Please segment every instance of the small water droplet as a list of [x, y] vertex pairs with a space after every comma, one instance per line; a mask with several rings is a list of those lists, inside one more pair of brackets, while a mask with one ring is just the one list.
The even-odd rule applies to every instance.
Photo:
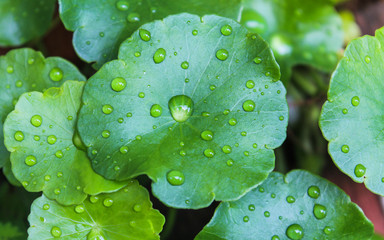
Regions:
[[365, 55], [365, 61], [366, 63], [370, 63], [371, 62], [371, 58], [367, 55], [366, 57]]
[[354, 96], [351, 100], [351, 104], [356, 107], [357, 106], [359, 105], [360, 101], [359, 97], [358, 96]]
[[125, 79], [121, 77], [116, 77], [118, 78], [114, 78], [111, 83], [111, 87], [114, 91], [119, 92], [125, 89], [126, 85], [127, 84]]
[[150, 110], [150, 114], [151, 116], [156, 118], [157, 117], [161, 116], [162, 112], [162, 108], [159, 104], [156, 104], [152, 105], [152, 106]]
[[210, 141], [212, 140], [214, 135], [212, 131], [208, 130], [206, 130], [201, 133], [201, 137], [203, 140]]
[[232, 27], [229, 25], [225, 25], [223, 26], [222, 27], [220, 31], [221, 31], [221, 32], [224, 36], [228, 36], [231, 35], [232, 31]]
[[42, 122], [42, 117], [39, 115], [36, 115], [32, 116], [32, 117], [30, 121], [33, 126], [37, 127], [41, 126]]
[[34, 166], [37, 162], [37, 160], [35, 156], [30, 155], [26, 157], [25, 160], [25, 164], [29, 166]]
[[55, 82], [59, 81], [63, 79], [63, 71], [59, 68], [56, 67], [54, 68], [50, 71], [49, 75], [52, 81], [57, 81]]
[[341, 151], [344, 153], [348, 153], [349, 151], [350, 150], [348, 145], [344, 145], [341, 147]]
[[217, 59], [222, 60], [220, 61], [225, 61], [228, 57], [229, 54], [227, 50], [225, 49], [221, 49], [217, 51], [216, 54]]
[[332, 228], [328, 226], [326, 226], [323, 230], [324, 233], [328, 235], [332, 233]]
[[140, 204], [135, 204], [133, 208], [134, 211], [137, 212], [141, 212], [142, 210], [142, 205]]
[[55, 226], [51, 228], [51, 235], [55, 238], [59, 238], [62, 234], [61, 229], [59, 227]]
[[51, 176], [50, 175], [46, 175], [44, 178], [45, 181], [49, 181], [51, 178]]
[[47, 142], [51, 145], [55, 144], [57, 140], [56, 136], [52, 135], [51, 135], [47, 137]]
[[23, 86], [23, 82], [21, 80], [17, 80], [19, 81], [16, 81], [15, 86], [19, 88], [21, 88]]
[[253, 60], [256, 64], [260, 64], [262, 62], [262, 58], [260, 57], [255, 57], [257, 58], [253, 58], [255, 59]]
[[121, 11], [127, 11], [129, 8], [129, 2], [127, 1], [118, 1], [116, 4], [116, 8]]
[[133, 13], [135, 12], [131, 13], [127, 16], [127, 21], [131, 23], [139, 22], [140, 20], [140, 15], [137, 13]]
[[231, 153], [232, 151], [232, 150], [231, 146], [227, 145], [226, 145], [222, 147], [222, 151], [227, 154]]
[[325, 206], [319, 204], [315, 204], [313, 209], [313, 213], [314, 215], [317, 219], [321, 219], [325, 218], [327, 214], [327, 210]]
[[208, 149], [210, 148], [204, 150], [204, 154], [207, 158], [211, 158], [214, 157], [215, 153], [213, 149]]
[[102, 137], [105, 138], [109, 138], [110, 136], [110, 132], [108, 130], [104, 130], [102, 133]]
[[256, 83], [252, 80], [248, 80], [246, 83], [246, 87], [250, 89], [254, 88], [255, 84]]
[[114, 202], [113, 199], [109, 198], [105, 198], [107, 199], [104, 199], [103, 204], [105, 207], [111, 207], [112, 206]]
[[255, 205], [254, 204], [250, 204], [248, 207], [249, 211], [254, 211], [255, 209]]
[[299, 240], [303, 238], [304, 236], [304, 232], [302, 227], [298, 224], [293, 224], [289, 226], [286, 231], [286, 234], [289, 239], [295, 240]]
[[244, 222], [248, 222], [249, 221], [249, 217], [248, 216], [244, 216], [243, 219]]
[[348, 109], [344, 108], [342, 111], [343, 114], [347, 114], [348, 113]]
[[270, 217], [270, 212], [269, 211], [265, 211], [264, 214], [265, 217]]
[[232, 126], [235, 126], [237, 124], [237, 120], [235, 118], [231, 118], [228, 123]]
[[59, 178], [63, 176], [63, 173], [62, 172], [58, 172], [57, 175], [58, 179]]
[[166, 57], [166, 53], [165, 49], [161, 48], [157, 49], [153, 57], [154, 62], [157, 64], [158, 64], [164, 61], [165, 57]]
[[355, 167], [354, 172], [355, 176], [361, 178], [359, 177], [363, 177], [364, 176], [366, 172], [366, 168], [365, 166], [361, 164], [357, 164]]
[[192, 33], [195, 37], [198, 33], [198, 30], [193, 30]]
[[232, 159], [228, 159], [230, 160], [227, 160], [226, 165], [227, 163], [228, 168], [229, 167], [233, 166], [234, 162]]
[[59, 195], [61, 192], [62, 191], [58, 188], [54, 190], [54, 194]]
[[247, 136], [247, 132], [243, 131], [241, 133], [242, 136]]
[[90, 199], [89, 199], [91, 203], [95, 203], [98, 202], [99, 198], [98, 196], [90, 196]]
[[13, 66], [8, 66], [6, 69], [7, 73], [13, 73], [14, 71], [14, 70]]
[[140, 37], [143, 41], [147, 42], [151, 40], [151, 34], [148, 30], [142, 29], [140, 29], [139, 32]]
[[49, 210], [50, 209], [50, 205], [48, 204], [44, 204], [43, 206], [43, 210]]
[[145, 93], [143, 92], [141, 92], [138, 94], [139, 98], [144, 98], [145, 97]]
[[280, 240], [280, 239], [277, 235], [273, 235], [275, 236], [272, 236], [271, 240]]
[[123, 154], [124, 154], [128, 153], [129, 149], [127, 146], [123, 146], [120, 148], [120, 152]]
[[23, 132], [19, 131], [16, 131], [14, 135], [15, 140], [20, 142], [24, 140], [24, 136]]
[[312, 198], [317, 199], [320, 195], [320, 191], [319, 187], [315, 186], [310, 186], [307, 191], [308, 195]]
[[179, 171], [175, 170], [173, 170], [167, 173], [167, 180], [170, 184], [174, 186], [178, 186], [183, 184], [185, 180], [185, 177], [183, 173]]
[[84, 206], [82, 205], [77, 205], [74, 210], [75, 210], [75, 212], [80, 214], [84, 212], [85, 210]]
[[248, 112], [252, 112], [255, 108], [255, 102], [251, 100], [247, 100], [243, 103], [243, 107], [244, 111]]

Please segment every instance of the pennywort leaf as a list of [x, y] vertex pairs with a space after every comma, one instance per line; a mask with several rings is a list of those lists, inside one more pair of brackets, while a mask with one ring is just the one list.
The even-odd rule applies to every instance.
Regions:
[[231, 202], [224, 202], [219, 205], [212, 220], [199, 234], [196, 239], [212, 240], [225, 239], [270, 239], [274, 240], [283, 239], [290, 239], [294, 240], [305, 239], [370, 239], [373, 233], [373, 225], [364, 215], [362, 211], [356, 204], [352, 203], [346, 194], [336, 186], [326, 180], [302, 170], [297, 170], [289, 173], [285, 177], [278, 172], [271, 173], [266, 181], [237, 201]]
[[299, 64], [303, 64], [310, 65], [325, 71], [332, 71], [335, 67], [337, 63], [337, 53], [341, 48], [343, 43], [342, 22], [339, 16], [330, 2], [326, 0], [312, 1], [288, 0], [271, 1], [269, 0], [245, 0], [241, 19], [241, 23], [245, 25], [250, 31], [258, 33], [269, 42], [271, 47], [282, 70], [282, 81], [289, 81], [292, 66]]
[[324, 104], [320, 120], [320, 127], [324, 136], [329, 142], [328, 149], [330, 154], [338, 168], [352, 178], [355, 182], [364, 182], [368, 189], [380, 195], [384, 195], [384, 123], [383, 119], [384, 113], [384, 104], [382, 97], [384, 91], [382, 67], [384, 63], [384, 27], [376, 31], [376, 37], [367, 36], [351, 41], [346, 50], [343, 58], [340, 62], [331, 79], [330, 86], [328, 93], [328, 101]]
[[23, 48], [10, 51], [4, 56], [0, 56], [0, 142], [0, 168], [9, 160], [9, 154], [4, 145], [3, 128], [3, 124], [7, 115], [13, 110], [18, 99], [21, 94], [30, 91], [41, 91], [50, 87], [60, 86], [65, 80], [77, 80], [82, 81], [86, 79], [73, 64], [59, 57], [50, 57], [45, 59], [41, 53], [27, 48]]
[[169, 15], [185, 12], [202, 15], [209, 14], [215, 14], [236, 19], [240, 16], [241, 0], [196, 0], [192, 1], [186, 0], [164, 0], [160, 1], [154, 0], [143, 1], [131, 0], [113, 0], [109, 1], [99, 0], [59, 0], [60, 8], [60, 17], [68, 30], [74, 31], [73, 43], [76, 51], [81, 58], [88, 62], [96, 62], [95, 67], [99, 68], [106, 62], [116, 58], [120, 44], [142, 25], [151, 21], [164, 18]]
[[31, 213], [28, 219], [31, 226], [28, 231], [30, 240], [51, 239], [99, 239], [118, 240], [139, 239], [144, 240], [159, 239], [159, 234], [165, 221], [164, 217], [156, 210], [152, 209], [152, 207], [147, 190], [139, 185], [136, 180], [132, 180], [128, 186], [116, 192], [112, 193], [90, 196], [82, 204], [71, 206], [64, 206], [43, 196], [35, 200], [31, 208]]
[[43, 35], [49, 28], [54, 11], [56, 2], [53, 0], [40, 0], [36, 1], [24, 0], [2, 0], [0, 3], [0, 46], [18, 46]]
[[94, 172], [86, 155], [82, 148], [81, 141], [76, 133], [75, 128], [77, 120], [77, 115], [81, 102], [81, 96], [85, 82], [66, 81], [61, 88], [49, 88], [44, 94], [37, 92], [26, 93], [21, 96], [14, 111], [9, 114], [4, 126], [5, 138], [5, 144], [11, 153], [12, 169], [16, 177], [28, 191], [37, 192], [42, 190], [48, 198], [57, 200], [59, 203], [67, 205], [80, 203], [86, 198], [87, 194], [93, 194], [120, 189], [126, 183], [119, 183], [106, 180]]
[[84, 105], [80, 112], [78, 129], [87, 148], [94, 170], [109, 179], [124, 180], [146, 173], [153, 181], [153, 192], [162, 201], [168, 205], [183, 208], [198, 208], [207, 206], [214, 200], [230, 200], [237, 199], [263, 181], [274, 168], [274, 155], [273, 150], [285, 140], [288, 112], [284, 86], [279, 80], [280, 76], [279, 69], [267, 44], [257, 34], [249, 34], [246, 29], [234, 21], [226, 18], [210, 15], [201, 18], [191, 14], [180, 14], [144, 25], [122, 44], [118, 60], [107, 63], [87, 82], [83, 97]]

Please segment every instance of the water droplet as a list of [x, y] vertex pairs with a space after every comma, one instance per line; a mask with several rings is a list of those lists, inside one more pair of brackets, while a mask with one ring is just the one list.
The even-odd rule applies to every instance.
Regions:
[[357, 106], [359, 105], [360, 101], [359, 97], [358, 96], [354, 96], [351, 100], [351, 104], [356, 107]]
[[150, 114], [151, 116], [156, 118], [157, 117], [161, 116], [162, 112], [162, 108], [159, 104], [156, 104], [152, 105], [152, 106], [150, 110]]
[[91, 203], [95, 203], [98, 202], [99, 198], [98, 196], [90, 196], [90, 199], [89, 199]]
[[140, 15], [137, 13], [130, 13], [127, 17], [127, 21], [131, 23], [139, 22], [140, 20]]
[[128, 117], [132, 117], [132, 113], [127, 113], [126, 116]]
[[220, 61], [225, 61], [228, 57], [229, 54], [227, 50], [225, 49], [221, 49], [217, 51], [216, 54], [217, 59], [222, 60]]
[[112, 206], [114, 201], [112, 201], [114, 200], [110, 198], [106, 198], [105, 200], [104, 198], [103, 205], [106, 207], [111, 207]]
[[244, 111], [248, 112], [252, 112], [255, 108], [255, 102], [251, 100], [248, 100], [243, 103], [243, 107]]
[[198, 30], [193, 30], [192, 33], [195, 37], [198, 33]]
[[320, 191], [319, 187], [315, 186], [310, 186], [307, 191], [308, 195], [312, 198], [317, 199], [320, 195]]
[[61, 190], [57, 188], [57, 189], [54, 190], [54, 194], [59, 195], [61, 192]]
[[186, 151], [182, 150], [179, 152], [180, 156], [184, 157], [185, 155], [186, 157]]
[[264, 214], [265, 217], [270, 217], [270, 212], [269, 211], [265, 211]]
[[58, 172], [57, 174], [57, 178], [58, 176], [59, 178], [63, 176], [63, 173], [62, 172]]
[[366, 57], [365, 55], [365, 61], [366, 63], [370, 63], [371, 62], [371, 58], [367, 55]]
[[248, 80], [246, 83], [246, 87], [250, 89], [254, 88], [255, 84], [253, 80]]
[[232, 159], [228, 159], [230, 160], [227, 160], [226, 164], [228, 164], [226, 165], [230, 167], [233, 166], [234, 162]]
[[17, 80], [19, 81], [16, 81], [15, 86], [19, 88], [21, 88], [23, 86], [23, 82], [21, 80]]
[[222, 147], [222, 151], [227, 154], [231, 153], [232, 151], [232, 150], [231, 146], [227, 145], [226, 145]]
[[157, 49], [153, 57], [154, 62], [157, 64], [158, 64], [164, 61], [165, 57], [166, 57], [166, 53], [165, 49], [161, 48]]
[[355, 176], [358, 177], [362, 177], [364, 176], [366, 172], [366, 168], [365, 166], [361, 164], [357, 164], [355, 167], [354, 172]]
[[349, 151], [349, 146], [348, 145], [344, 145], [341, 147], [341, 151], [344, 153], [348, 153]]
[[43, 206], [43, 210], [49, 210], [50, 209], [50, 205], [48, 204], [44, 204]]
[[121, 11], [127, 11], [129, 8], [129, 3], [126, 1], [118, 1], [116, 4], [116, 8]]
[[228, 36], [231, 35], [232, 31], [232, 27], [229, 25], [225, 25], [223, 26], [222, 27], [220, 31], [221, 31], [221, 32], [224, 36]]
[[249, 217], [248, 216], [244, 216], [243, 219], [244, 222], [248, 222], [249, 221]]
[[52, 135], [51, 135], [47, 137], [47, 142], [51, 145], [55, 144], [57, 140], [56, 136]]
[[51, 176], [50, 175], [46, 175], [44, 178], [45, 181], [49, 181], [51, 178]]
[[179, 171], [175, 170], [173, 170], [167, 173], [167, 180], [170, 184], [174, 186], [178, 186], [183, 184], [185, 180], [185, 177], [183, 173]]
[[141, 92], [138, 94], [139, 98], [144, 98], [145, 97], [145, 93], [143, 92]]
[[119, 92], [125, 89], [126, 85], [127, 84], [125, 79], [120, 77], [116, 77], [118, 78], [113, 79], [111, 83], [111, 87], [114, 91]]
[[280, 116], [279, 119], [281, 121], [285, 120], [284, 119], [284, 116]]
[[139, 52], [135, 52], [134, 55], [136, 57], [140, 57], [141, 55], [141, 53]]
[[201, 116], [202, 115], [204, 117], [209, 117], [210, 115], [210, 113], [208, 112], [202, 112]]
[[107, 104], [102, 107], [102, 111], [104, 114], [108, 114], [107, 115], [112, 113], [114, 109], [111, 105]]
[[262, 187], [259, 187], [259, 192], [264, 192], [266, 190]]
[[280, 240], [280, 238], [276, 235], [275, 235], [270, 239], [273, 240]]
[[37, 160], [35, 156], [29, 155], [31, 156], [27, 156], [25, 159], [25, 164], [29, 166], [34, 166], [37, 162]]
[[345, 107], [342, 111], [343, 114], [347, 114], [348, 112], [348, 111]]
[[214, 135], [212, 131], [208, 130], [206, 130], [201, 133], [201, 137], [203, 140], [210, 141], [212, 140]]
[[120, 169], [120, 167], [119, 166], [115, 166], [114, 169], [115, 171], [119, 171]]
[[75, 212], [80, 214], [84, 212], [85, 210], [84, 206], [82, 205], [77, 205], [74, 210], [75, 210]]
[[184, 69], [188, 69], [189, 67], [189, 63], [187, 61], [183, 61], [185, 62], [182, 62], [181, 67]]
[[140, 37], [142, 40], [146, 42], [151, 40], [151, 34], [148, 30], [142, 29], [140, 29], [139, 32]]
[[205, 149], [204, 151], [204, 155], [208, 158], [210, 158], [214, 157], [215, 153], [213, 149]]
[[237, 124], [237, 120], [233, 118], [231, 118], [228, 123], [232, 126], [235, 126]]
[[254, 211], [255, 209], [255, 205], [254, 204], [250, 204], [248, 207], [249, 211]]
[[57, 81], [55, 82], [59, 81], [63, 79], [63, 71], [59, 68], [56, 67], [54, 68], [50, 71], [49, 75], [52, 81]]
[[14, 135], [15, 140], [20, 142], [24, 140], [24, 136], [23, 132], [19, 131], [16, 131]]
[[315, 204], [313, 209], [313, 213], [317, 219], [321, 219], [325, 218], [327, 214], [327, 210], [325, 206], [319, 204]]
[[33, 126], [37, 127], [41, 126], [42, 122], [42, 117], [39, 115], [34, 115], [31, 119], [30, 121]]
[[288, 196], [286, 199], [287, 202], [290, 203], [294, 203], [295, 202], [295, 198], [292, 196]]
[[128, 153], [129, 149], [127, 146], [123, 146], [120, 148], [120, 152], [123, 154], [124, 154]]
[[59, 227], [53, 226], [55, 227], [52, 227], [51, 231], [51, 235], [55, 238], [59, 238], [62, 234], [61, 229]]
[[228, 115], [230, 112], [230, 110], [229, 109], [225, 109], [223, 112], [224, 115]]
[[328, 235], [332, 233], [332, 229], [328, 226], [326, 226], [323, 230], [324, 233]]
[[193, 104], [194, 106], [192, 99], [187, 96], [183, 95], [177, 95], [179, 96], [175, 96], [170, 99], [168, 105], [172, 116], [175, 121], [180, 122], [184, 122], [192, 115], [193, 109]]
[[255, 57], [257, 58], [253, 58], [255, 59], [253, 60], [256, 64], [260, 64], [262, 62], [262, 58], [260, 57]]
[[142, 205], [140, 204], [135, 204], [133, 208], [134, 211], [137, 212], [141, 212], [142, 210]]
[[304, 232], [302, 227], [298, 224], [293, 224], [289, 226], [286, 231], [286, 234], [289, 239], [295, 240], [299, 240], [303, 238], [304, 236]]
[[241, 133], [242, 136], [247, 136], [247, 132], [243, 131]]
[[104, 130], [102, 133], [102, 137], [105, 138], [109, 138], [110, 136], [110, 132], [108, 130]]
[[210, 85], [210, 87], [209, 87], [211, 91], [213, 91], [217, 88], [216, 87], [215, 85]]
[[14, 70], [13, 66], [8, 66], [6, 69], [7, 73], [13, 73], [14, 71]]

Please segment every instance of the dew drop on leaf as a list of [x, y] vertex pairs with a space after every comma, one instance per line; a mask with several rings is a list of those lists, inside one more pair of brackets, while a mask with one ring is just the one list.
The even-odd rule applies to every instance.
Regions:
[[327, 214], [327, 210], [325, 206], [319, 204], [315, 204], [313, 209], [313, 213], [314, 215], [317, 219], [321, 219], [325, 218]]
[[48, 204], [44, 204], [43, 206], [43, 210], [49, 210], [50, 209], [50, 205]]
[[201, 133], [201, 137], [203, 140], [210, 141], [212, 140], [214, 135], [212, 131], [208, 130], [206, 130]]
[[102, 111], [103, 113], [108, 115], [112, 113], [114, 109], [111, 105], [107, 104], [102, 107]]
[[354, 172], [356, 177], [363, 177], [365, 175], [366, 171], [366, 170], [365, 166], [361, 164], [357, 164], [355, 167]]
[[107, 199], [104, 199], [103, 204], [105, 207], [111, 207], [113, 204], [113, 199], [109, 198], [105, 198]]
[[237, 120], [235, 118], [231, 118], [228, 123], [232, 126], [235, 126], [237, 124]]
[[83, 205], [77, 205], [74, 210], [75, 210], [75, 212], [80, 214], [84, 212], [85, 210]]
[[286, 199], [287, 202], [289, 203], [293, 203], [297, 200], [292, 196], [288, 196]]
[[256, 64], [260, 64], [262, 62], [262, 58], [260, 57], [255, 57], [257, 58], [253, 58], [255, 59], [253, 60]]
[[354, 96], [351, 100], [351, 104], [356, 107], [357, 106], [359, 105], [360, 101], [359, 97], [358, 96]]
[[126, 1], [118, 1], [116, 4], [116, 8], [121, 11], [127, 11], [129, 8], [129, 3]]
[[151, 40], [151, 34], [148, 30], [142, 29], [140, 29], [139, 32], [140, 37], [142, 40], [146, 42]]
[[175, 170], [171, 170], [173, 171], [168, 172], [167, 176], [167, 180], [171, 185], [178, 186], [183, 184], [185, 180], [185, 177], [183, 173], [179, 171]]
[[182, 62], [181, 67], [184, 69], [188, 69], [189, 67], [189, 63], [187, 61], [183, 61], [185, 62]]
[[232, 159], [228, 159], [230, 160], [227, 160], [226, 165], [227, 163], [228, 168], [229, 167], [233, 166], [234, 162]]
[[166, 57], [166, 53], [165, 49], [161, 48], [159, 48], [159, 50], [158, 48], [154, 54], [153, 59], [156, 64], [158, 64], [164, 61], [165, 57]]
[[370, 63], [371, 61], [371, 60], [370, 56], [365, 56], [365, 61], [366, 63]]
[[14, 70], [13, 66], [8, 66], [6, 69], [7, 73], [13, 73], [14, 71]]
[[23, 132], [19, 131], [16, 131], [14, 135], [15, 140], [20, 142], [24, 140], [24, 136]]
[[248, 222], [249, 221], [249, 217], [248, 216], [244, 216], [243, 219], [244, 222]]
[[175, 121], [180, 122], [184, 122], [192, 115], [193, 111], [193, 102], [191, 98], [185, 95], [178, 95], [173, 97], [169, 100], [169, 101], [168, 105], [172, 116]]
[[248, 80], [246, 83], [246, 87], [250, 89], [254, 88], [255, 84], [253, 80]]
[[63, 79], [63, 71], [61, 69], [56, 67], [57, 68], [53, 68], [50, 72], [49, 75], [52, 81], [56, 81], [57, 82]]
[[304, 232], [302, 227], [298, 224], [293, 224], [289, 226], [286, 231], [286, 234], [289, 239], [295, 240], [299, 240], [303, 238], [304, 236]]
[[91, 203], [95, 203], [98, 202], [99, 198], [98, 196], [90, 196], [89, 200], [90, 200]]
[[272, 236], [271, 240], [280, 240], [280, 239], [277, 235], [273, 235], [275, 236]]
[[138, 204], [136, 204], [133, 206], [133, 210], [136, 212], [141, 212], [142, 210], [142, 205]]
[[349, 151], [349, 146], [348, 145], [344, 145], [341, 147], [341, 151], [344, 153], [348, 153]]
[[326, 226], [323, 230], [324, 233], [328, 235], [332, 233], [332, 228], [328, 226]]
[[320, 191], [319, 187], [315, 186], [310, 186], [307, 191], [308, 195], [312, 198], [317, 199], [320, 195]]
[[33, 126], [37, 127], [41, 126], [42, 122], [42, 117], [39, 115], [34, 115], [33, 117], [32, 115], [31, 121], [30, 121]]
[[29, 166], [34, 166], [37, 162], [37, 160], [35, 156], [29, 155], [31, 156], [27, 156], [25, 159], [25, 164]]
[[232, 151], [232, 150], [231, 146], [227, 145], [226, 145], [222, 147], [222, 151], [227, 154], [231, 153]]
[[204, 154], [207, 158], [211, 158], [214, 157], [215, 153], [213, 149], [208, 149], [210, 148], [204, 150]]
[[156, 118], [157, 117], [161, 116], [162, 114], [162, 108], [159, 104], [156, 104], [152, 105], [152, 106], [150, 110], [150, 114], [151, 116]]
[[255, 108], [255, 102], [251, 100], [246, 100], [243, 104], [243, 110], [247, 112], [252, 112]]
[[61, 229], [59, 227], [55, 226], [53, 227], [52, 227], [51, 231], [51, 235], [55, 238], [59, 238], [62, 234]]
[[51, 135], [47, 137], [47, 142], [51, 145], [55, 144], [57, 140], [56, 136], [52, 135]]
[[111, 87], [114, 91], [119, 92], [125, 89], [126, 85], [126, 80], [124, 78], [118, 77], [114, 79], [113, 79], [111, 83]]
[[130, 13], [127, 17], [127, 21], [131, 23], [139, 22], [140, 20], [140, 15], [137, 13]]
[[231, 35], [232, 31], [232, 27], [229, 25], [225, 25], [223, 26], [222, 27], [220, 31], [221, 31], [221, 32], [224, 36], [228, 36]]
[[120, 149], [120, 153], [124, 154], [128, 153], [129, 149], [127, 146], [122, 146]]
[[104, 130], [102, 133], [102, 137], [105, 138], [109, 138], [110, 134], [111, 133], [107, 130]]
[[216, 54], [217, 59], [222, 60], [220, 61], [225, 61], [228, 57], [229, 54], [227, 50], [225, 49], [221, 49], [217, 51]]
[[254, 211], [255, 209], [255, 205], [254, 204], [250, 204], [248, 207], [249, 211]]

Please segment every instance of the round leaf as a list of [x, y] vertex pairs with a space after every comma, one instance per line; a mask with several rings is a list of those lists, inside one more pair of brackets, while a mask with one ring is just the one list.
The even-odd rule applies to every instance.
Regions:
[[298, 64], [307, 64], [325, 71], [332, 71], [336, 65], [337, 61], [337, 53], [341, 48], [343, 43], [342, 22], [338, 14], [328, 0], [312, 1], [290, 0], [281, 0], [277, 1], [265, 0], [245, 0], [241, 19], [241, 23], [245, 25], [250, 31], [258, 33], [269, 42], [271, 47], [282, 70], [282, 81], [288, 81], [290, 77], [292, 67]]
[[271, 173], [266, 181], [237, 201], [231, 202], [224, 202], [219, 205], [211, 221], [199, 234], [196, 239], [212, 240], [225, 239], [270, 239], [274, 240], [283, 239], [346, 239], [370, 239], [373, 233], [373, 225], [364, 215], [361, 209], [355, 204], [351, 202], [349, 197], [335, 185], [319, 177], [302, 170], [289, 172], [285, 177], [278, 172]]
[[4, 124], [5, 144], [11, 153], [12, 169], [16, 177], [28, 191], [36, 192], [41, 191], [48, 197], [66, 205], [80, 203], [85, 199], [87, 194], [93, 194], [120, 189], [125, 184], [108, 181], [94, 172], [85, 152], [79, 149], [81, 142], [75, 134], [77, 115], [81, 102], [81, 96], [85, 82], [66, 81], [61, 88], [50, 88], [44, 94], [37, 92], [26, 93], [21, 96], [14, 111], [9, 114]]
[[18, 46], [43, 35], [49, 28], [55, 7], [55, 1], [51, 0], [41, 0], [37, 1], [23, 0], [2, 0], [0, 3], [0, 46]]
[[59, 0], [60, 8], [60, 16], [67, 29], [75, 32], [73, 40], [74, 46], [76, 51], [81, 58], [88, 62], [96, 62], [95, 67], [99, 68], [106, 62], [116, 58], [120, 44], [142, 25], [157, 19], [161, 19], [169, 15], [185, 12], [202, 15], [211, 13], [237, 19], [240, 13], [241, 0], [196, 0], [192, 1], [186, 0], [165, 0], [161, 1], [155, 0], [140, 1], [134, 0], [115, 0], [111, 1], [99, 0]]
[[357, 182], [364, 182], [369, 190], [384, 196], [384, 123], [383, 119], [384, 113], [384, 102], [381, 100], [384, 92], [384, 85], [381, 83], [384, 76], [382, 69], [384, 62], [384, 27], [376, 32], [376, 37], [366, 36], [352, 41], [346, 50], [344, 55], [332, 77], [328, 94], [328, 101], [324, 104], [320, 120], [320, 127], [324, 136], [329, 141], [328, 150], [335, 163], [341, 170]]
[[[84, 105], [80, 112], [78, 129], [86, 146], [94, 168], [99, 173], [109, 179], [125, 180], [145, 173], [154, 181], [153, 192], [160, 200], [169, 205], [182, 208], [198, 208], [207, 206], [214, 200], [235, 200], [263, 181], [274, 168], [274, 156], [273, 149], [279, 146], [285, 139], [288, 113], [284, 86], [278, 80], [280, 76], [279, 69], [267, 44], [258, 35], [252, 34], [233, 20], [211, 15], [201, 18], [187, 13], [168, 17], [163, 20], [145, 25], [121, 46], [119, 59], [106, 64], [88, 81], [83, 97]], [[148, 31], [151, 35], [151, 41], [143, 40], [139, 32]]]
[[[21, 94], [30, 91], [41, 91], [50, 87], [59, 86], [66, 80], [77, 80], [82, 81], [86, 78], [80, 73], [76, 67], [69, 62], [61, 58], [56, 57], [52, 57], [45, 59], [41, 53], [27, 48], [23, 48], [10, 51], [4, 56], [0, 56], [0, 141], [0, 167], [6, 164], [6, 161], [9, 161], [9, 154], [4, 145], [3, 123], [6, 117], [13, 109], [18, 99]], [[50, 76], [51, 73], [62, 73], [57, 75], [52, 74], [54, 81]]]
[[165, 221], [164, 217], [156, 210], [152, 209], [152, 207], [147, 190], [139, 185], [136, 181], [133, 180], [128, 186], [115, 193], [103, 194], [88, 197], [83, 203], [73, 206], [64, 206], [43, 196], [35, 200], [31, 208], [31, 213], [28, 219], [31, 226], [28, 231], [30, 240], [51, 239], [55, 238], [66, 239], [99, 239], [118, 240], [139, 239], [144, 240], [159, 239], [159, 234]]

